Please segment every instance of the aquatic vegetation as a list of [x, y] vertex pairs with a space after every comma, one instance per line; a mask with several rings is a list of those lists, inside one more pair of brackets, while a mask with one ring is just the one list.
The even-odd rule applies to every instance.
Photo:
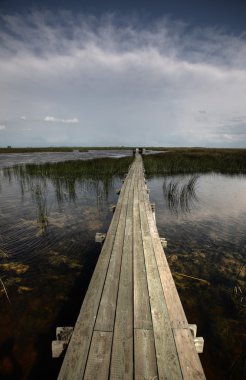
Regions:
[[9, 297], [4, 283], [2, 279], [0, 277], [0, 281], [2, 288], [0, 291], [0, 295], [2, 293], [4, 293], [9, 303], [11, 303]]
[[47, 188], [46, 179], [44, 178], [40, 179], [39, 177], [33, 179], [33, 181], [30, 181], [30, 188], [32, 196], [37, 206], [37, 221], [40, 228], [38, 234], [38, 236], [42, 236], [45, 234], [47, 226], [48, 226], [48, 219], [47, 202], [46, 197], [47, 199]]
[[0, 264], [0, 270], [7, 271], [13, 271], [18, 275], [26, 273], [30, 266], [22, 263], [8, 262], [10, 263], [6, 263]]
[[144, 164], [147, 176], [151, 177], [154, 175], [166, 175], [192, 173], [198, 174], [211, 172], [215, 173], [232, 174], [246, 174], [246, 149], [171, 149], [173, 150], [168, 150], [160, 154], [150, 155], [144, 156]]
[[26, 292], [30, 292], [34, 289], [33, 288], [25, 286], [19, 286], [17, 290], [19, 294], [28, 293]]
[[180, 177], [176, 178], [170, 177], [164, 177], [163, 190], [164, 199], [166, 203], [169, 210], [173, 213], [177, 214], [182, 213], [186, 213], [191, 212], [191, 210], [195, 205], [198, 201], [196, 194], [195, 188], [197, 184], [199, 178], [198, 174], [190, 177]]
[[10, 180], [13, 175], [21, 181], [23, 191], [33, 178], [38, 178], [44, 181], [47, 179], [51, 180], [57, 192], [57, 198], [62, 200], [66, 193], [70, 199], [75, 199], [75, 187], [76, 183], [80, 183], [86, 179], [88, 186], [97, 187], [97, 192], [99, 195], [103, 184], [103, 188], [107, 193], [108, 186], [110, 186], [113, 175], [122, 176], [128, 171], [128, 168], [132, 161], [132, 157], [124, 157], [122, 158], [104, 158], [88, 160], [80, 160], [40, 164], [30, 164], [16, 165], [11, 168], [4, 168], [3, 170], [4, 176]]
[[48, 193], [47, 186], [49, 180], [54, 187], [58, 204], [61, 204], [66, 201], [76, 201], [76, 189], [82, 186], [84, 191], [96, 193], [98, 208], [102, 207], [103, 198], [108, 196], [109, 191], [112, 186], [113, 176], [122, 177], [128, 170], [128, 168], [132, 161], [132, 157], [124, 157], [122, 158], [104, 158], [88, 160], [81, 160], [52, 163], [38, 164], [26, 164], [16, 165], [10, 168], [3, 168], [4, 177], [10, 182], [14, 178], [18, 180], [20, 185], [22, 196], [24, 197], [25, 192], [31, 192], [34, 201], [36, 205], [37, 215], [37, 222], [39, 229], [37, 236], [44, 236], [47, 231], [49, 220], [49, 214], [47, 206], [47, 197]]

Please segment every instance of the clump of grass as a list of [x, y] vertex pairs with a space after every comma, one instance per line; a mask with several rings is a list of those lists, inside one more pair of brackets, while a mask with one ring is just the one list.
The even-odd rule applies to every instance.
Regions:
[[127, 172], [129, 166], [132, 161], [132, 157], [125, 157], [121, 158], [105, 158], [86, 160], [76, 160], [52, 163], [36, 164], [26, 164], [16, 165], [11, 168], [3, 168], [4, 176], [9, 177], [13, 174], [19, 178], [24, 178], [26, 179], [35, 177], [46, 178], [53, 180], [58, 180], [65, 183], [68, 181], [72, 182], [76, 180], [81, 180], [83, 179], [90, 180], [110, 178], [115, 175], [121, 176]]
[[26, 164], [16, 165], [10, 168], [4, 168], [3, 172], [5, 176], [10, 182], [13, 176], [19, 181], [23, 195], [26, 191], [30, 191], [33, 199], [37, 207], [37, 222], [40, 228], [39, 235], [41, 236], [45, 234], [48, 226], [47, 191], [48, 193], [47, 184], [48, 179], [52, 183], [55, 189], [56, 193], [57, 202], [61, 204], [64, 200], [75, 201], [76, 197], [76, 186], [79, 185], [84, 187], [89, 191], [101, 196], [103, 194], [106, 198], [113, 183], [113, 176], [123, 176], [127, 171], [132, 161], [132, 157], [125, 157], [121, 158], [104, 158], [89, 160], [82, 160], [40, 164]]
[[198, 200], [195, 189], [199, 176], [195, 175], [183, 181], [184, 180], [181, 178], [176, 179], [165, 177], [163, 185], [163, 195], [166, 202], [168, 208], [171, 212], [176, 214], [183, 213], [189, 213], [194, 206]]
[[212, 172], [226, 174], [246, 174], [246, 149], [206, 149], [194, 148], [192, 149], [176, 149], [167, 151], [159, 154], [144, 156], [144, 164], [147, 176], [159, 175], [188, 174], [192, 174], [196, 173], [199, 174]]

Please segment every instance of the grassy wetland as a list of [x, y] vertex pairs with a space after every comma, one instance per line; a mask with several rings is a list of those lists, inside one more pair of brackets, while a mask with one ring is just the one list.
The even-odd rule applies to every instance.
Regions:
[[[4, 285], [0, 284], [0, 379], [55, 379], [62, 361], [51, 359], [50, 345], [55, 336], [55, 326], [74, 325], [101, 248], [94, 240], [95, 232], [106, 232], [112, 216], [110, 206], [117, 202], [115, 190], [121, 186], [121, 181], [131, 162], [133, 157], [65, 161], [7, 166], [0, 171], [1, 218], [0, 231], [0, 277]], [[246, 239], [245, 235], [246, 215], [246, 150], [162, 148], [163, 152], [144, 156], [144, 162], [151, 201], [156, 204], [156, 216], [159, 233], [168, 240], [168, 246], [165, 250], [189, 323], [195, 323], [198, 327], [198, 336], [203, 336], [205, 341], [204, 353], [200, 355], [208, 380], [221, 379], [236, 380], [245, 378], [246, 298]]]
[[146, 174], [150, 176], [156, 175], [175, 174], [187, 174], [192, 173], [196, 174], [207, 173], [236, 174], [246, 174], [246, 149], [213, 149], [195, 148], [191, 149], [177, 148], [175, 149], [165, 149], [163, 153], [153, 155], [145, 156], [144, 162]]

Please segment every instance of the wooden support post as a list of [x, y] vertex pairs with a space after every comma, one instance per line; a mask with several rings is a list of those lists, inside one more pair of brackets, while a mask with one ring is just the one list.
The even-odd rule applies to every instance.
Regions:
[[196, 337], [197, 331], [197, 325], [195, 324], [189, 324], [188, 326], [192, 333], [195, 346], [197, 352], [199, 353], [203, 353], [204, 345], [204, 341], [203, 337]]
[[59, 358], [65, 348], [67, 347], [73, 332], [73, 327], [69, 327], [71, 326], [67, 327], [57, 327], [56, 330], [56, 340], [54, 341], [52, 341], [52, 358]]
[[96, 233], [95, 238], [95, 242], [98, 243], [103, 243], [106, 237], [106, 234], [104, 233]]
[[166, 238], [160, 238], [161, 243], [163, 248], [167, 248], [167, 242]]
[[204, 341], [203, 337], [196, 337], [194, 340], [194, 342], [197, 353], [203, 353], [204, 345]]

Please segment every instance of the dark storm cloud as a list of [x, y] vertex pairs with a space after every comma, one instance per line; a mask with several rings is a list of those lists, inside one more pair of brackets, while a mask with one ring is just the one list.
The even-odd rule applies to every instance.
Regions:
[[[211, 27], [191, 29], [186, 23], [163, 18], [148, 26], [143, 26], [137, 19], [125, 20], [120, 23], [118, 17], [111, 14], [105, 14], [99, 18], [65, 11], [54, 13], [46, 10], [41, 12], [34, 11], [25, 15], [1, 15], [0, 46], [0, 125], [5, 127], [0, 130], [0, 145], [22, 144], [27, 145], [39, 144], [84, 145], [133, 145], [138, 144], [147, 145], [236, 145], [245, 144], [245, 140], [229, 139], [235, 124], [232, 120], [243, 114], [245, 106], [246, 80], [246, 50], [245, 37], [228, 34], [223, 30]], [[223, 131], [225, 124], [229, 128], [227, 132]]]

